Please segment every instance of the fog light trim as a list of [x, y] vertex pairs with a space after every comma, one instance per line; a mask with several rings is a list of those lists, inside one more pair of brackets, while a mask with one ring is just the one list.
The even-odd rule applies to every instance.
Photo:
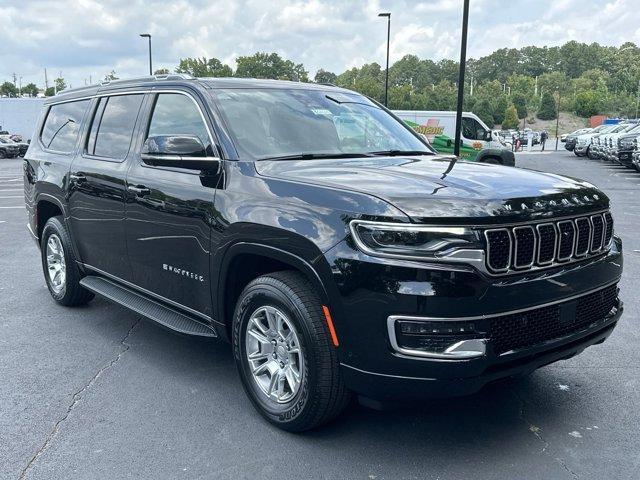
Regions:
[[[487, 339], [482, 338], [462, 339], [453, 343], [443, 352], [434, 352], [405, 348], [399, 345], [396, 334], [396, 321], [420, 322], [424, 322], [429, 325], [433, 323], [435, 319], [424, 317], [410, 317], [393, 315], [387, 318], [387, 328], [390, 342], [394, 351], [403, 355], [428, 359], [461, 360], [467, 360], [481, 357], [486, 355], [486, 345]], [[453, 318], [449, 320], [455, 322], [463, 319], [457, 319]], [[449, 321], [444, 319], [437, 319], [438, 322]]]

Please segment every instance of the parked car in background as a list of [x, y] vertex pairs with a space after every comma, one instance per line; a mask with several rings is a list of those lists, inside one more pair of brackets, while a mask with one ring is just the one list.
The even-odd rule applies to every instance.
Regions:
[[[19, 152], [18, 156], [23, 157], [27, 151], [30, 144], [22, 141], [22, 136], [0, 135], [0, 140], [5, 141], [9, 144], [14, 144], [18, 146]], [[20, 138], [20, 141], [16, 140], [12, 137]]]
[[634, 146], [632, 156], [632, 164], [635, 169], [639, 172], [640, 172], [640, 152], [639, 147], [640, 141], [640, 137], [636, 137], [636, 139], [634, 139]]
[[626, 167], [634, 168], [633, 157], [640, 135], [640, 127], [618, 137], [615, 152], [615, 158], [612, 160]]
[[604, 133], [597, 138], [599, 147], [596, 158], [610, 161], [614, 160], [614, 145], [617, 149], [617, 139], [620, 135], [634, 131], [638, 127], [638, 123], [634, 122], [626, 122], [619, 124], [617, 128], [609, 132]]
[[579, 135], [576, 140], [576, 144], [574, 150], [574, 154], [577, 156], [590, 156], [592, 153], [592, 139], [598, 135], [614, 129], [618, 125], [600, 125], [588, 133]]
[[[560, 140], [565, 143], [565, 149], [569, 151], [573, 151], [575, 147], [578, 136], [591, 132], [594, 128], [583, 128], [575, 131], [571, 133], [562, 135]], [[564, 139], [561, 138], [564, 137]]]
[[0, 137], [0, 159], [5, 158], [13, 158], [18, 157], [20, 153], [20, 149], [18, 145], [14, 142], [10, 140], [6, 140]]

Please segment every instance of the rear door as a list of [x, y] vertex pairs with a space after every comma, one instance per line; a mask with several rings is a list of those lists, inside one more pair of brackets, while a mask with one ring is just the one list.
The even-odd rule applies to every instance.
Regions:
[[[206, 176], [200, 172], [185, 169], [150, 166], [142, 162], [138, 151], [127, 176], [128, 196], [126, 225], [127, 247], [135, 284], [161, 298], [207, 318], [211, 318], [212, 310], [209, 270], [209, 261], [211, 230], [215, 189], [218, 179]], [[155, 93], [151, 96], [140, 145], [150, 135], [197, 135], [208, 150], [214, 148], [213, 136], [204, 114], [204, 104], [190, 91], [171, 91]]]
[[91, 119], [79, 153], [71, 164], [69, 186], [69, 196], [70, 224], [82, 262], [91, 268], [117, 277], [127, 281], [132, 279], [131, 270], [127, 256], [124, 218], [126, 189], [125, 182], [128, 161], [132, 154], [132, 141], [144, 95], [139, 93], [132, 93], [100, 97], [94, 100]]

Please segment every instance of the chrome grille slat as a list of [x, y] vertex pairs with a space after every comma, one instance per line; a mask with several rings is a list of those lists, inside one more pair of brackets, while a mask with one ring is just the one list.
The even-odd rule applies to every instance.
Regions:
[[567, 217], [554, 221], [489, 229], [483, 230], [486, 243], [486, 265], [488, 272], [495, 275], [522, 272], [532, 269], [547, 268], [596, 256], [607, 251], [611, 244], [613, 236], [613, 219], [609, 211], [607, 212], [573, 218]]

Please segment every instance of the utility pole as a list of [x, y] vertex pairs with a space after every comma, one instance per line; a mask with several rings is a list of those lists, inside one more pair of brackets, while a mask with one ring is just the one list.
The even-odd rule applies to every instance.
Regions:
[[471, 98], [473, 96], [474, 80], [473, 74], [471, 75], [470, 90], [470, 94]]
[[22, 97], [21, 91], [22, 83], [22, 76], [19, 76], [19, 96]]
[[638, 119], [638, 114], [640, 103], [640, 81], [639, 79], [638, 86], [636, 103], [636, 107], [635, 118]]
[[537, 77], [536, 75], [535, 80], [534, 95], [537, 96], [538, 94], [538, 75]]
[[558, 150], [559, 130], [559, 112], [561, 96], [559, 89], [558, 92], [557, 108], [556, 113], [556, 144], [555, 148], [556, 152]]
[[47, 71], [45, 67], [44, 71], [45, 83], [45, 93], [48, 88], [48, 82]]
[[388, 103], [388, 88], [389, 66], [389, 60], [390, 38], [390, 22], [391, 12], [385, 12], [383, 13], [379, 13], [378, 17], [387, 17], [387, 38], [386, 59], [386, 63], [385, 86], [385, 98], [384, 103], [386, 107]]
[[464, 0], [463, 13], [462, 32], [460, 58], [459, 68], [458, 91], [457, 99], [456, 122], [454, 153], [457, 158], [460, 153], [462, 112], [464, 93], [464, 80], [466, 64], [467, 35], [468, 31], [469, 0]]
[[147, 33], [142, 33], [144, 34], [139, 34], [140, 37], [147, 38], [148, 40], [148, 46], [149, 66], [149, 75], [153, 75], [152, 62], [152, 54], [151, 39], [151, 35]]

